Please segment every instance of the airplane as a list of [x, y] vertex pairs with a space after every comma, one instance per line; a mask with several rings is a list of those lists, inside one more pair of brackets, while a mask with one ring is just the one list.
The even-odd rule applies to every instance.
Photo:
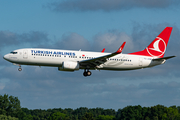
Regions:
[[105, 53], [104, 51], [105, 49], [100, 52], [81, 51], [81, 50], [77, 51], [71, 50], [47, 49], [37, 48], [28, 48], [15, 50], [11, 52], [8, 54], [4, 55], [4, 59], [14, 64], [19, 66], [18, 70], [20, 71], [22, 70], [21, 65], [46, 66], [55, 67], [57, 67], [59, 71], [69, 71], [71, 72], [76, 71], [80, 69], [84, 69], [83, 75], [86, 77], [87, 76], [91, 76], [91, 73], [92, 74], [90, 70], [113, 70], [118, 71], [129, 70], [133, 70], [152, 67], [158, 65], [164, 64], [168, 58], [169, 59], [175, 57], [175, 56], [164, 57], [164, 56], [166, 49], [170, 36], [172, 29], [172, 27], [166, 27], [144, 50], [136, 52], [126, 54], [122, 54], [122, 51], [126, 43], [126, 42], [123, 43], [116, 52], [110, 53]]

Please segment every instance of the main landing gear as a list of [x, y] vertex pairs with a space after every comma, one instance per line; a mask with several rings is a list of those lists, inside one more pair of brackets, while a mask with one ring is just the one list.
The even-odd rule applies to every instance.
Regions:
[[86, 77], [91, 75], [92, 74], [90, 70], [89, 72], [89, 69], [84, 69], [84, 71], [83, 75]]

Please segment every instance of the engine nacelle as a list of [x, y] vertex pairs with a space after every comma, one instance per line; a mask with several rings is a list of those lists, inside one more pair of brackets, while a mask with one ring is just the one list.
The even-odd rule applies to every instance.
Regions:
[[77, 62], [69, 61], [65, 61], [62, 63], [62, 67], [58, 67], [58, 70], [63, 71], [72, 71], [79, 70], [79, 63]]

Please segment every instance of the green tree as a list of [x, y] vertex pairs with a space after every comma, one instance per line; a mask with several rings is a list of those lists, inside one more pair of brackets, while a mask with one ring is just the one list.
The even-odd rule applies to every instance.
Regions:
[[95, 119], [98, 120], [113, 120], [115, 117], [114, 116], [106, 115], [100, 115]]
[[178, 111], [180, 114], [180, 106], [177, 106]]
[[47, 119], [50, 120], [68, 120], [69, 118], [66, 114], [58, 112], [54, 113]]
[[179, 109], [170, 107], [168, 108], [167, 109], [167, 118], [171, 120], [176, 120], [177, 116], [178, 118], [179, 112], [178, 114], [178, 110]]
[[23, 116], [23, 120], [33, 120], [33, 116], [29, 114], [30, 115], [26, 115], [24, 118]]
[[0, 120], [18, 120], [18, 118], [13, 117], [4, 115], [0, 115]]
[[155, 105], [157, 106], [152, 106], [150, 109], [151, 111], [149, 115], [150, 118], [153, 119], [161, 119], [165, 118], [166, 114], [163, 113], [167, 113], [167, 110], [168, 108], [162, 105]]
[[20, 112], [21, 112], [20, 102], [17, 97], [9, 96], [6, 94], [3, 95], [5, 96], [0, 95], [0, 114], [6, 115], [7, 116], [18, 117], [19, 113]]
[[165, 112], [162, 117], [162, 120], [167, 120], [168, 118], [167, 119], [167, 114]]
[[93, 114], [91, 113], [87, 113], [80, 119], [83, 120], [96, 120], [93, 118]]
[[132, 119], [130, 120], [143, 119], [142, 112], [142, 108], [139, 104], [138, 106], [128, 106], [124, 108], [121, 110], [121, 114], [120, 119], [122, 119], [127, 120], [125, 119], [129, 120]]

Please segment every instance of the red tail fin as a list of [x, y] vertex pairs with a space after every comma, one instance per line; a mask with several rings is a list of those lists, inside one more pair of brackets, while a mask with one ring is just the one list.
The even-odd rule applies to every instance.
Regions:
[[147, 48], [142, 51], [131, 53], [129, 54], [137, 55], [148, 56], [161, 58], [163, 57], [166, 50], [167, 45], [169, 40], [172, 29], [172, 27], [166, 27], [151, 43]]

